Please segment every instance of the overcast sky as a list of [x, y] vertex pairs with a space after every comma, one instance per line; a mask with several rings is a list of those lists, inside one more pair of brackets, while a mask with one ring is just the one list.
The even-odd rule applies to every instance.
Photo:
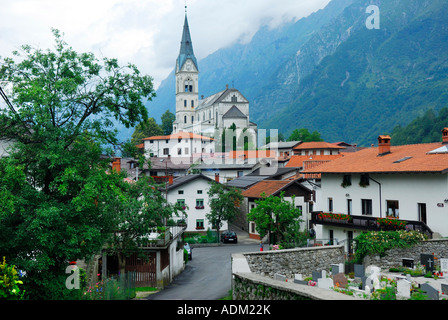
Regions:
[[[118, 58], [121, 64], [129, 62], [134, 63], [143, 73], [153, 76], [156, 87], [166, 78], [173, 69], [179, 50], [185, 11], [185, 0], [79, 0], [75, 1], [63, 0], [0, 0], [0, 55], [3, 59], [24, 44], [29, 44], [45, 49], [53, 47], [52, 27], [64, 32], [64, 40], [78, 52], [92, 52], [98, 57]], [[248, 42], [258, 28], [264, 24], [274, 27], [286, 21], [297, 20], [325, 6], [331, 0], [187, 0], [189, 22], [195, 54], [199, 60], [219, 49], [237, 41]]]

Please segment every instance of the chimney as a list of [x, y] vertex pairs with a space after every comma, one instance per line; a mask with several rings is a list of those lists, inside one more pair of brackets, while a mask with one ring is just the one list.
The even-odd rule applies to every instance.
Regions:
[[390, 136], [386, 135], [380, 135], [378, 138], [378, 156], [386, 155], [386, 154], [390, 153], [391, 140]]
[[219, 173], [215, 173], [215, 181], [219, 183]]
[[173, 176], [170, 174], [168, 177], [168, 181], [169, 185], [172, 185], [173, 183]]
[[122, 171], [121, 170], [121, 158], [114, 158], [114, 161], [112, 163], [112, 170], [116, 170], [118, 172]]
[[442, 144], [448, 144], [448, 127], [447, 127], [443, 129], [442, 132]]

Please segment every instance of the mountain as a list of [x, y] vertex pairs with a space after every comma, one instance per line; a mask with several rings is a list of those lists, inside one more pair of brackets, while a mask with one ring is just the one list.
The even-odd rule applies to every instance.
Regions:
[[[238, 43], [218, 51], [199, 61], [200, 75], [199, 89], [201, 95], [207, 96], [224, 89], [226, 84], [235, 85], [251, 102], [251, 120], [257, 123], [259, 128], [278, 129], [287, 137], [295, 128], [306, 128], [312, 131], [318, 130], [325, 141], [344, 141], [365, 145], [373, 143], [378, 135], [390, 132], [398, 125], [404, 126], [430, 109], [438, 110], [447, 106], [448, 68], [448, 6], [445, 0], [333, 0], [323, 9], [295, 22], [287, 23], [276, 29], [262, 27], [248, 44]], [[156, 97], [148, 106], [149, 113], [157, 119], [166, 109], [175, 112], [174, 73], [161, 84]], [[380, 8], [380, 29], [367, 29], [366, 20], [370, 15], [365, 9], [372, 4]]]

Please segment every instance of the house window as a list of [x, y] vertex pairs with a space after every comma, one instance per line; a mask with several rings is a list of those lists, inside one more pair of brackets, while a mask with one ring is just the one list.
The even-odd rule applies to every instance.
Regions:
[[203, 190], [197, 190], [197, 194], [202, 194], [203, 192]]
[[196, 219], [196, 229], [204, 229], [204, 219]]
[[399, 202], [396, 200], [387, 200], [386, 203], [386, 209], [387, 207], [386, 215], [389, 217], [393, 217], [398, 218], [399, 216]]
[[191, 100], [191, 107], [194, 108], [194, 100]]
[[194, 116], [191, 117], [191, 122], [194, 123]]
[[184, 190], [178, 190], [178, 194], [184, 194]]
[[196, 199], [196, 207], [194, 208], [199, 209], [204, 209], [204, 200], [202, 199]]
[[187, 116], [184, 116], [184, 123], [187, 123]]
[[189, 153], [189, 148], [187, 147], [186, 146], [185, 150], [184, 150], [186, 155], [190, 154]]
[[362, 215], [367, 215], [371, 216], [372, 214], [372, 200], [370, 199], [363, 199], [361, 200], [362, 208]]
[[182, 148], [178, 148], [178, 155], [181, 155], [182, 153]]
[[231, 98], [231, 102], [237, 102], [237, 96], [235, 95], [234, 94]]
[[347, 214], [350, 215], [352, 214], [352, 199], [347, 199]]
[[177, 204], [181, 206], [185, 209], [186, 207], [185, 203], [185, 199], [178, 199], [177, 202]]
[[164, 156], [165, 155], [169, 155], [169, 148], [164, 148], [163, 151]]
[[184, 100], [184, 107], [187, 107], [187, 100]]
[[301, 215], [302, 213], [302, 206], [300, 205], [295, 207], [299, 210], [299, 214]]
[[154, 141], [152, 140], [150, 140], [150, 144], [153, 144]]
[[242, 177], [243, 175], [243, 171], [237, 171], [237, 175], [238, 177]]
[[328, 210], [329, 212], [333, 212], [333, 198], [328, 198]]
[[346, 187], [351, 186], [352, 182], [351, 175], [345, 175], [344, 174], [343, 179], [341, 186], [345, 188]]

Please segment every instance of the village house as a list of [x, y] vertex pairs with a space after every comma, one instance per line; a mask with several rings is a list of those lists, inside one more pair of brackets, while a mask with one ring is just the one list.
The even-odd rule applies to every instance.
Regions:
[[323, 142], [303, 142], [293, 148], [294, 155], [335, 155], [340, 153], [340, 150], [344, 149], [344, 147], [335, 144], [321, 141]]
[[305, 174], [321, 174], [321, 191], [310, 222], [315, 226], [317, 237], [346, 242], [348, 252], [352, 249], [349, 245], [358, 234], [366, 230], [378, 230], [394, 224], [401, 223], [408, 229], [419, 230], [433, 237], [439, 236], [448, 237], [448, 129], [443, 130], [443, 142], [396, 146], [391, 146], [391, 138], [387, 136], [378, 136], [378, 146], [368, 148], [352, 153], [345, 154], [345, 156], [319, 166], [305, 170]]
[[[210, 190], [210, 183], [217, 181], [202, 174], [192, 174], [173, 179], [168, 182], [166, 189], [166, 195], [168, 203], [178, 203], [184, 206], [187, 214], [185, 217], [173, 217], [177, 222], [179, 224], [186, 223], [186, 227], [185, 232], [205, 232], [209, 229], [217, 229], [206, 219], [206, 214], [210, 212], [209, 199], [208, 191]], [[226, 230], [227, 228], [227, 222], [224, 222], [223, 226], [219, 229]]]
[[193, 157], [194, 154], [201, 154], [214, 153], [214, 139], [189, 132], [178, 132], [178, 133], [162, 136], [156, 136], [148, 137], [143, 139], [144, 149], [144, 153], [146, 157]]
[[[292, 202], [294, 196], [294, 205], [300, 210], [302, 214], [301, 218], [303, 221], [301, 225], [301, 230], [305, 230], [308, 224], [310, 209], [310, 204], [313, 200], [313, 191], [301, 184], [301, 179], [292, 180], [286, 179], [288, 180], [263, 180], [253, 185], [249, 188], [242, 192], [242, 194], [247, 200], [247, 213], [257, 206], [255, 200], [260, 200], [264, 197], [274, 196], [279, 197], [283, 192], [284, 200]], [[248, 226], [249, 237], [255, 239], [261, 239], [256, 229], [256, 224], [252, 221], [248, 221], [249, 227]]]

